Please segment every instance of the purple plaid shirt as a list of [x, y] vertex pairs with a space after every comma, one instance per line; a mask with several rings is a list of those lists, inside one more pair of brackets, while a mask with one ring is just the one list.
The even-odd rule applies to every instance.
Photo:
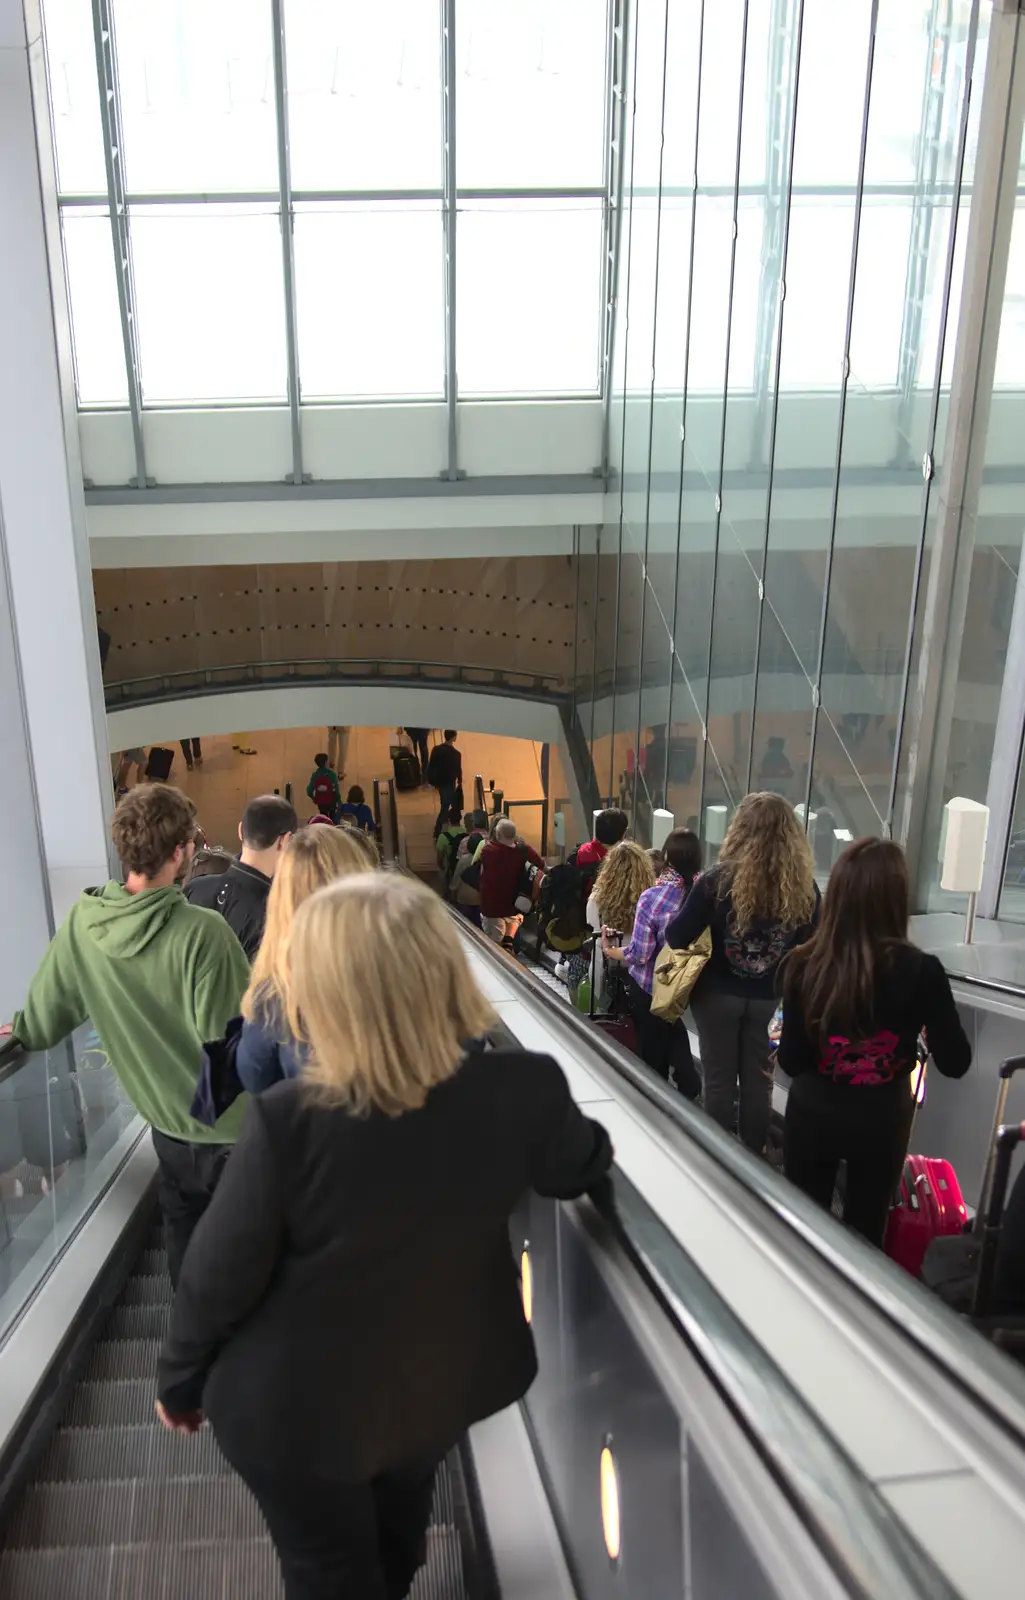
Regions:
[[680, 912], [689, 890], [687, 882], [671, 868], [667, 868], [654, 887], [643, 891], [638, 900], [632, 933], [623, 950], [624, 960], [631, 977], [646, 993], [651, 994], [656, 959], [664, 944], [668, 925]]

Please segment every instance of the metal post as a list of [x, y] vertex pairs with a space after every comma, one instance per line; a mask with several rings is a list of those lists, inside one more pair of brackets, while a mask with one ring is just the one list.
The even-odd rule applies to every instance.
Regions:
[[[789, 113], [785, 134], [779, 135], [786, 152], [783, 178], [785, 194], [781, 213], [774, 217], [774, 249], [778, 248], [779, 287], [775, 295], [776, 311], [771, 322], [760, 334], [766, 341], [766, 355], [771, 354], [772, 332], [776, 332], [772, 406], [766, 464], [766, 500], [759, 586], [759, 606], [756, 633], [750, 731], [745, 790], [750, 791], [752, 783], [765, 601], [765, 590], [772, 512], [785, 299], [785, 282], [788, 256], [793, 184], [793, 158], [799, 97], [800, 63], [804, 15], [804, 0], [797, 0], [797, 20], [789, 35], [790, 55], [788, 59], [781, 50], [773, 53], [780, 73], [787, 64], [788, 75], [792, 75], [792, 93], [788, 76]], [[768, 403], [768, 376], [759, 399], [761, 408]], [[758, 310], [761, 319], [765, 299], [764, 292]], [[783, 25], [781, 20], [778, 25], [782, 33]]]
[[1025, 566], [1019, 564], [995, 732], [994, 747], [986, 799], [990, 812], [989, 837], [979, 898], [979, 912], [985, 918], [995, 918], [998, 914], [1008, 846], [1012, 827], [1025, 739]]
[[609, 460], [613, 359], [617, 320], [624, 189], [623, 148], [627, 98], [625, 80], [628, 50], [629, 0], [612, 0], [609, 45], [609, 97], [607, 105], [607, 146], [606, 169], [607, 186], [604, 207], [604, 238], [605, 252], [603, 260], [604, 308], [602, 336], [602, 431], [600, 475], [607, 483], [610, 470]]
[[440, 475], [452, 482], [466, 475], [458, 469], [457, 409], [458, 401], [456, 309], [457, 305], [457, 176], [456, 153], [456, 0], [441, 0], [442, 50], [443, 171], [444, 187], [443, 208], [445, 296], [445, 344], [446, 350], [445, 395], [447, 411], [447, 465]]
[[909, 696], [907, 777], [901, 817], [895, 819], [895, 835], [904, 841], [913, 882], [925, 882], [930, 871], [926, 849], [926, 828], [941, 808], [975, 544], [978, 504], [1010, 247], [1025, 110], [1025, 28], [1015, 0], [993, 0], [979, 123], [979, 134], [940, 482], [932, 488], [939, 501], [936, 532], [930, 557], [916, 686]]
[[968, 893], [964, 938], [963, 943], [968, 946], [973, 942], [973, 938], [976, 915], [977, 894], [974, 890]]
[[820, 633], [815, 679], [812, 689], [812, 717], [805, 802], [805, 827], [812, 808], [811, 803], [825, 655], [831, 580], [841, 480], [845, 418], [850, 368], [850, 349], [855, 306], [858, 258], [868, 140], [876, 33], [878, 20], [879, 0], [873, 0], [870, 17], [863, 108], [851, 250], [851, 257], [837, 428], [837, 443], [831, 499], [829, 538], [827, 549], [820, 619]]
[[540, 773], [543, 795], [541, 827], [541, 848], [540, 853], [543, 858], [547, 856], [550, 802], [550, 747], [549, 743], [542, 743], [540, 755]]
[[138, 338], [129, 221], [123, 158], [120, 97], [110, 0], [92, 0], [92, 14], [107, 185], [107, 200], [111, 225], [115, 272], [128, 386], [128, 396], [136, 465], [135, 488], [145, 489], [154, 482], [147, 476], [142, 421], [142, 404]]
[[930, 519], [930, 509], [934, 483], [934, 462], [943, 384], [943, 374], [960, 209], [957, 202], [963, 176], [970, 110], [970, 85], [976, 50], [980, 3], [973, 0], [965, 46], [965, 86], [961, 105], [957, 153], [954, 169], [956, 193], [951, 205], [943, 283], [942, 303], [930, 416], [922, 467], [925, 486], [909, 608], [902, 677], [884, 833], [886, 837], [893, 837], [898, 785], [905, 728], [908, 717], [909, 690]]
[[287, 368], [287, 379], [292, 445], [292, 473], [285, 479], [299, 486], [304, 482], [300, 414], [300, 393], [294, 259], [294, 213], [291, 186], [287, 102], [285, 29], [282, 0], [271, 0], [275, 106], [277, 141], [280, 223], [281, 229]]
[[[702, 718], [706, 743], [711, 697], [715, 607], [719, 583], [719, 565], [722, 504], [729, 395], [729, 377], [738, 229], [744, 98], [747, 63], [747, 46], [749, 15], [749, 0], [744, 0], [740, 47], [740, 71], [737, 92], [737, 110], [734, 176], [732, 195], [732, 238], [728, 285], [726, 345], [725, 343], [719, 458], [715, 499], [715, 530], [710, 612], [709, 651], [704, 711]], [[703, 760], [698, 812], [699, 824], [704, 814], [706, 764]]]

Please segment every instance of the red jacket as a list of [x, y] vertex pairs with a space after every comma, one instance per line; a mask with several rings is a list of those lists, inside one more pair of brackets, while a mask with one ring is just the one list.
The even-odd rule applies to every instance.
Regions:
[[485, 845], [481, 856], [480, 909], [482, 916], [494, 918], [516, 915], [515, 903], [518, 882], [525, 863], [529, 861], [543, 871], [544, 865], [542, 858], [528, 845], [505, 845], [492, 840]]
[[577, 852], [577, 863], [582, 866], [599, 866], [610, 848], [593, 838], [580, 846]]

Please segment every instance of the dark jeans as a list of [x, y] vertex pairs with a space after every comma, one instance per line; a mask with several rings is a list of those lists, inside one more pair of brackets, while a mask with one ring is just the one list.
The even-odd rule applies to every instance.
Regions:
[[768, 1026], [777, 1005], [773, 998], [746, 998], [700, 985], [691, 1007], [699, 1038], [703, 1084], [703, 1108], [723, 1127], [732, 1132], [739, 1084], [739, 1136], [743, 1144], [758, 1153], [764, 1152], [770, 1122], [773, 1073], [769, 1058]]
[[277, 1472], [251, 1465], [224, 1452], [252, 1491], [262, 1511], [282, 1567], [286, 1600], [403, 1600], [426, 1557], [426, 1536], [433, 1498], [436, 1464], [417, 1463], [387, 1471], [368, 1484], [344, 1484], [305, 1476], [299, 1463], [292, 1472], [283, 1461]]
[[180, 744], [184, 758], [189, 766], [193, 765], [195, 761], [202, 761], [202, 755], [201, 742], [199, 738], [181, 739]]
[[694, 1064], [688, 1032], [682, 1020], [672, 1024], [651, 1014], [651, 997], [628, 972], [626, 978], [627, 1003], [636, 1027], [638, 1053], [643, 1061], [667, 1082], [673, 1081], [677, 1089], [689, 1100], [696, 1100], [701, 1092], [701, 1081]]
[[160, 1209], [163, 1217], [168, 1264], [172, 1285], [177, 1285], [184, 1256], [190, 1239], [212, 1197], [233, 1147], [229, 1145], [195, 1144], [176, 1140], [152, 1128], [152, 1137], [160, 1168], [158, 1189]]
[[451, 785], [438, 789], [440, 807], [434, 830], [434, 837], [437, 838], [448, 819], [450, 811], [456, 799], [457, 785]]
[[816, 1078], [800, 1076], [790, 1086], [784, 1129], [784, 1170], [788, 1178], [826, 1209], [830, 1208], [841, 1159], [847, 1163], [843, 1221], [878, 1247], [882, 1245], [888, 1214], [898, 1184], [910, 1136], [913, 1108], [908, 1079], [904, 1078], [889, 1085], [874, 1087], [837, 1086]]
[[421, 780], [425, 783], [429, 756], [429, 747], [428, 736], [426, 732], [409, 735], [412, 740], [419, 760], [421, 773]]

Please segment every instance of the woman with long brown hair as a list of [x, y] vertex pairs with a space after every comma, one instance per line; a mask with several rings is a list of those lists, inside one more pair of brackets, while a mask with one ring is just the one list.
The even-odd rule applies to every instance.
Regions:
[[681, 912], [667, 928], [666, 945], [677, 950], [689, 947], [709, 928], [713, 952], [693, 994], [692, 1010], [700, 1045], [704, 1108], [723, 1128], [732, 1129], [739, 1084], [739, 1136], [746, 1146], [761, 1154], [765, 1147], [771, 1111], [772, 1071], [769, 1059], [767, 1029], [776, 1005], [775, 982], [779, 964], [790, 949], [808, 937], [818, 916], [819, 898], [808, 839], [790, 804], [779, 795], [763, 791], [745, 796], [733, 816], [716, 864], [696, 880]]
[[942, 963], [908, 942], [909, 886], [904, 851], [893, 841], [865, 837], [849, 845], [834, 865], [825, 896], [820, 926], [810, 940], [790, 954], [783, 969], [783, 1025], [778, 1054], [779, 1066], [791, 1076], [784, 1133], [784, 1167], [789, 1178], [826, 1208], [830, 1208], [840, 1161], [847, 1161], [844, 1222], [877, 1245], [882, 1243], [887, 1214], [906, 1153], [913, 1111], [910, 1075], [916, 1063], [916, 1036], [924, 1031], [936, 1069], [948, 1077], [960, 1077], [969, 1069], [971, 1053]]

